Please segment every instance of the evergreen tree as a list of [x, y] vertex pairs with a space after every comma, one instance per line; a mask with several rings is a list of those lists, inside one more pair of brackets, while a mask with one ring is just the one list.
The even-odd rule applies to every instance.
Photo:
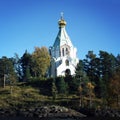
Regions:
[[11, 59], [13, 59], [14, 67], [16, 73], [19, 81], [23, 80], [22, 79], [23, 74], [22, 73], [22, 68], [20, 59], [17, 53], [15, 53], [14, 57]]
[[53, 100], [55, 100], [57, 96], [58, 90], [57, 92], [57, 88], [55, 84], [55, 81], [53, 81], [52, 84], [52, 92]]
[[0, 82], [3, 87], [5, 87], [6, 82], [7, 83], [10, 84], [11, 83], [12, 84], [16, 82], [16, 74], [14, 69], [14, 65], [12, 59], [10, 58], [8, 58], [4, 56], [4, 58], [3, 56], [0, 60]]
[[75, 73], [76, 73], [75, 77], [80, 80], [83, 76], [85, 72], [84, 71], [84, 65], [82, 60], [79, 60], [79, 63], [77, 65]]
[[63, 77], [57, 77], [56, 80], [56, 84], [58, 91], [58, 93], [67, 93], [68, 87], [67, 83], [65, 82]]
[[109, 96], [108, 92], [109, 93], [108, 89], [109, 91], [108, 85], [109, 87], [110, 79], [113, 75], [115, 71], [116, 66], [115, 68], [116, 61], [115, 58], [112, 54], [110, 54], [104, 51], [100, 51], [99, 55], [100, 57], [100, 66], [101, 76], [100, 74], [101, 80], [102, 85], [101, 83], [102, 86], [101, 87], [102, 91], [103, 89], [102, 94], [102, 99], [103, 97], [106, 101], [107, 102], [108, 102]]
[[20, 63], [21, 61], [22, 71], [22, 77], [23, 81], [27, 81], [30, 77], [31, 75], [32, 77], [30, 70], [31, 72], [31, 66], [32, 60], [31, 56], [27, 51], [27, 49], [21, 58]]
[[92, 52], [94, 51], [88, 51], [88, 54], [86, 55], [86, 59], [83, 60], [84, 64], [84, 71], [87, 73], [87, 77], [88, 76], [90, 81], [93, 82], [94, 82], [95, 78], [94, 77], [95, 68], [94, 70], [94, 62], [95, 64], [94, 60], [96, 57], [96, 55]]
[[120, 53], [116, 58], [116, 73], [120, 73]]
[[78, 88], [80, 84], [80, 80], [75, 78], [76, 77], [68, 77], [64, 79], [67, 79], [67, 82], [66, 82], [68, 85], [70, 95], [71, 94], [77, 93]]

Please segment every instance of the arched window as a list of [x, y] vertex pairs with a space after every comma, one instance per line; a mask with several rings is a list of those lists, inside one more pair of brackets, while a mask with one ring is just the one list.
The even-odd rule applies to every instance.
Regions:
[[69, 50], [70, 49], [66, 48], [66, 55], [69, 55]]
[[66, 53], [68, 50], [68, 48], [66, 48]]
[[69, 67], [69, 60], [67, 60], [65, 62], [67, 67], [68, 65]]
[[66, 55], [68, 55], [68, 48], [66, 48]]
[[62, 54], [64, 57], [64, 48], [62, 48]]

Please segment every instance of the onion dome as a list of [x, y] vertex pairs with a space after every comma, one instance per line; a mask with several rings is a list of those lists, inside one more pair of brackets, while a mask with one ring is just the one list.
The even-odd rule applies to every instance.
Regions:
[[58, 22], [60, 28], [63, 27], [67, 26], [66, 25], [66, 22], [63, 18], [63, 13], [61, 13], [61, 18]]

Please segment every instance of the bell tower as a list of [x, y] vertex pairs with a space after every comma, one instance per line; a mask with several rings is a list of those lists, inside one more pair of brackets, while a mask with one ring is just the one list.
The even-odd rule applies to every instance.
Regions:
[[50, 53], [51, 57], [51, 61], [50, 74], [51, 77], [64, 76], [67, 74], [69, 74], [74, 75], [75, 73], [75, 69], [79, 60], [78, 59], [76, 55], [77, 51], [77, 50], [73, 45], [70, 39], [70, 38], [67, 33], [65, 28], [67, 23], [66, 22], [63, 17], [63, 13], [61, 13], [61, 17], [59, 21], [58, 22], [59, 27], [59, 31], [56, 38], [54, 43], [52, 47], [49, 48]]

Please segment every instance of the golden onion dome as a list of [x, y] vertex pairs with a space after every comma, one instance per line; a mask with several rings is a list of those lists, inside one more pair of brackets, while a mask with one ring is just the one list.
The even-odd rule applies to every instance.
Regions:
[[63, 13], [61, 13], [61, 19], [58, 21], [59, 27], [65, 27], [66, 23], [66, 22], [63, 18]]

